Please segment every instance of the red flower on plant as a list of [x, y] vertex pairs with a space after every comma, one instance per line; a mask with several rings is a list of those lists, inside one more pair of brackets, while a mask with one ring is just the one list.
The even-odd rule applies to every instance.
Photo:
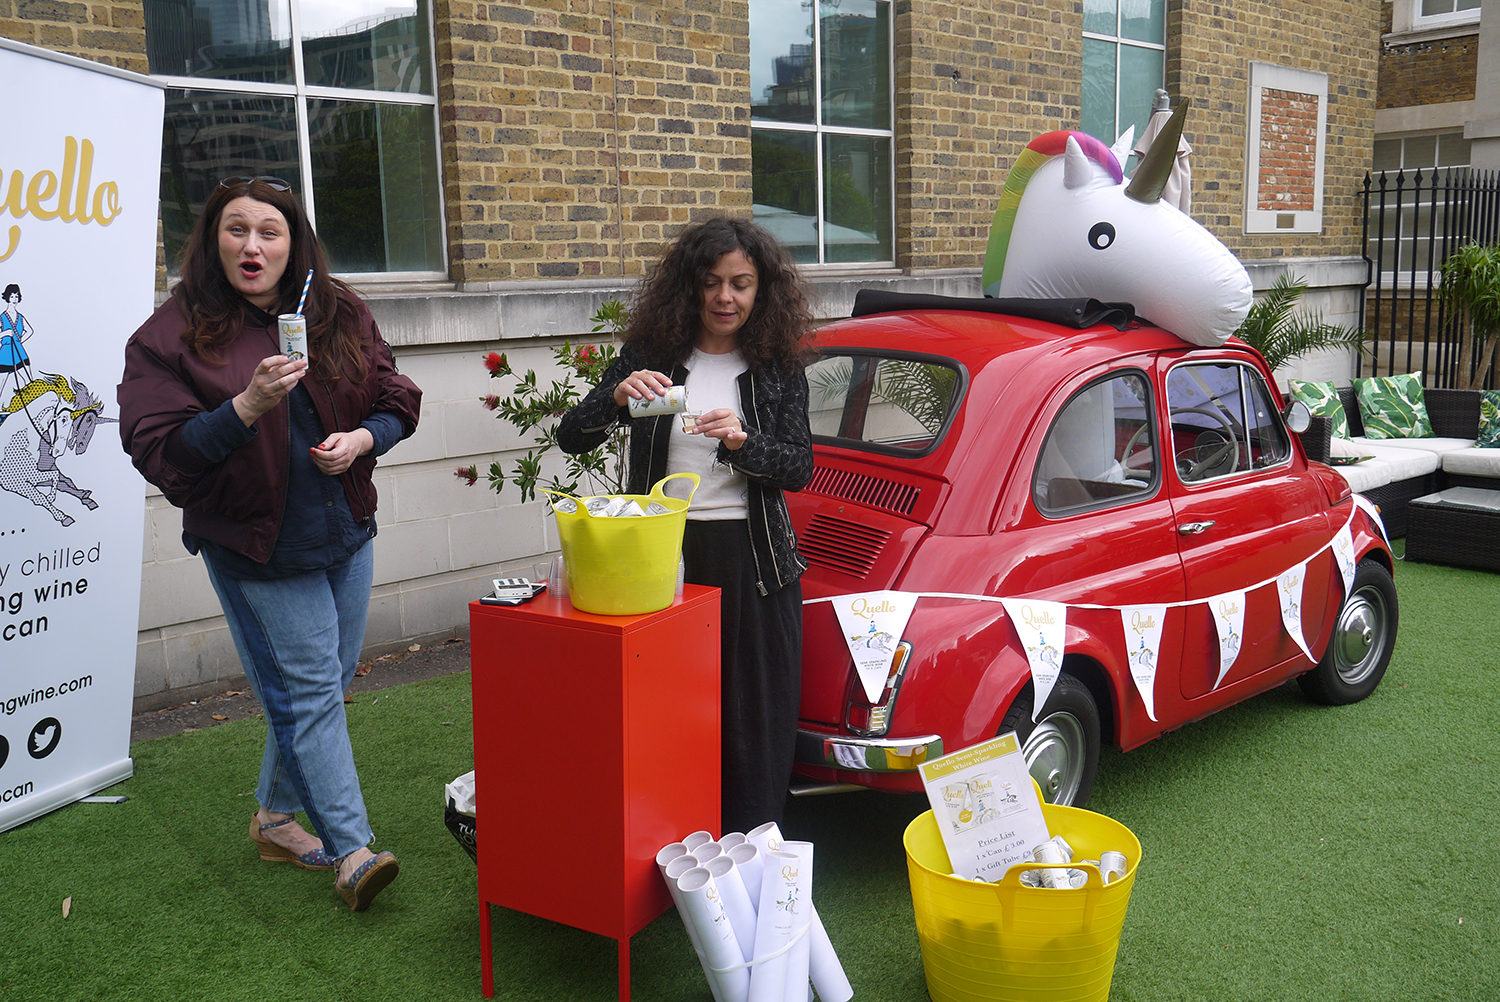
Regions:
[[488, 371], [493, 375], [497, 375], [501, 374], [509, 369], [508, 363], [504, 354], [494, 352], [490, 352], [484, 358], [484, 364]]
[[493, 411], [497, 410], [500, 404], [500, 398], [496, 395], [488, 395], [480, 399], [483, 406], [487, 409]]
[[597, 346], [590, 344], [584, 344], [577, 349], [576, 358], [580, 363], [584, 363], [594, 361], [599, 354]]
[[459, 479], [467, 482], [467, 485], [471, 487], [477, 482], [478, 476], [477, 465], [471, 465], [467, 467], [460, 467], [455, 470], [455, 476]]

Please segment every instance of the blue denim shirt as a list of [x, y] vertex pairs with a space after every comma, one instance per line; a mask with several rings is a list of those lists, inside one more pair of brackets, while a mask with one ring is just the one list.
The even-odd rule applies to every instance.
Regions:
[[[184, 545], [192, 554], [207, 549], [221, 571], [233, 578], [268, 579], [324, 569], [341, 563], [378, 533], [374, 518], [355, 522], [340, 480], [318, 471], [309, 451], [327, 437], [307, 389], [300, 382], [288, 395], [290, 446], [287, 501], [276, 543], [268, 563], [261, 564], [217, 544], [183, 532]], [[245, 445], [259, 433], [254, 426], [244, 426], [229, 399], [214, 411], [198, 414], [183, 427], [184, 443], [211, 463], [221, 462], [235, 449]], [[377, 411], [361, 423], [374, 437], [374, 455], [381, 455], [401, 440], [401, 421], [393, 414]]]

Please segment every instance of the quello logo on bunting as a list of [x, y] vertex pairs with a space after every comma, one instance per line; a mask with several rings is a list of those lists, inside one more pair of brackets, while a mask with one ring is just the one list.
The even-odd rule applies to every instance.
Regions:
[[879, 702], [896, 651], [918, 597], [914, 592], [882, 591], [851, 595], [833, 604], [847, 646], [866, 696], [872, 704]]
[[[118, 184], [110, 179], [95, 185], [91, 176], [95, 154], [94, 143], [69, 136], [64, 139], [61, 161], [57, 170], [41, 169], [28, 174], [22, 170], [11, 170], [8, 181], [0, 171], [0, 182], [5, 184], [4, 196], [0, 200], [0, 214], [19, 220], [28, 215], [37, 220], [109, 226], [123, 211]], [[0, 255], [0, 262], [6, 261], [16, 252], [23, 234], [20, 223], [11, 223], [3, 239], [4, 251]]]
[[1018, 600], [1001, 598], [1002, 602], [1017, 632], [1018, 637], [1025, 651], [1033, 680], [1033, 721], [1038, 718], [1060, 674], [1066, 634], [1067, 606], [1061, 603], [1037, 600]]
[[1154, 703], [1154, 684], [1160, 659], [1161, 638], [1167, 607], [1162, 605], [1124, 607], [1120, 611], [1128, 649], [1127, 653], [1132, 678], [1150, 719], [1155, 720]]

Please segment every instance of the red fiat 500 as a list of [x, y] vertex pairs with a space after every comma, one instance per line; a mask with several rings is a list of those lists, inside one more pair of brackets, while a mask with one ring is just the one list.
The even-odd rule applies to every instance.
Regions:
[[[1129, 748], [1296, 677], [1309, 698], [1334, 705], [1361, 700], [1378, 686], [1392, 653], [1398, 618], [1392, 556], [1377, 518], [1330, 468], [1308, 461], [1289, 425], [1305, 427], [1305, 411], [1282, 413], [1273, 379], [1257, 352], [1234, 339], [1219, 348], [1198, 348], [1154, 327], [1127, 322], [1078, 328], [1016, 315], [1015, 301], [952, 300], [860, 294], [854, 317], [818, 331], [819, 358], [808, 369], [817, 468], [809, 488], [788, 497], [801, 550], [808, 562], [797, 773], [809, 781], [919, 791], [918, 764], [1010, 730], [1018, 731], [1031, 772], [1051, 802], [1082, 805], [1091, 792], [1102, 742]], [[841, 602], [858, 616], [883, 607], [882, 591], [910, 606], [909, 620], [884, 643], [856, 634], [838, 615]], [[1043, 659], [1032, 623], [1013, 620], [1003, 599], [1063, 609], [1060, 658]], [[1139, 629], [1142, 605], [1162, 618], [1148, 645]], [[1042, 305], [1066, 321], [1079, 315], [1071, 306]], [[1037, 689], [1048, 692], [1040, 713], [1032, 712]], [[869, 650], [885, 659], [872, 679]]]

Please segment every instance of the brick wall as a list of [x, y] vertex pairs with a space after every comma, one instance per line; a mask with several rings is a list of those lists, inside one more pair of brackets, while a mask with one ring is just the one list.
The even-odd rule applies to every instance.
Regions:
[[546, 0], [489, 4], [442, 0], [435, 6], [452, 277], [464, 282], [637, 276], [684, 224], [707, 213], [750, 213], [748, 4], [695, 0], [635, 3], [600, 0]]
[[[1474, 34], [1382, 47], [1379, 60], [1378, 106], [1381, 110], [1475, 99], [1479, 41], [1476, 27]], [[1383, 30], [1389, 33], [1391, 26], [1391, 4], [1385, 3]]]
[[[1168, 90], [1174, 97], [1193, 101], [1184, 135], [1193, 148], [1194, 214], [1243, 259], [1359, 254], [1361, 247], [1362, 208], [1360, 182], [1371, 161], [1381, 10], [1380, 0], [1309, 0], [1213, 5], [1186, 4], [1175, 0], [1168, 7]], [[1250, 63], [1255, 61], [1328, 74], [1327, 132], [1325, 138], [1323, 229], [1322, 234], [1243, 234]]]
[[896, 181], [898, 266], [915, 269], [977, 267], [982, 263], [995, 206], [1011, 164], [1030, 140], [1043, 133], [1078, 126], [1081, 79], [1081, 7], [1056, 0], [976, 5], [898, 0], [896, 6]]
[[31, 44], [51, 50], [142, 73], [147, 72], [143, 8], [140, 2], [69, 2], [65, 0], [0, 0], [0, 37]]
[[1283, 90], [1267, 89], [1262, 93], [1261, 106], [1258, 208], [1270, 211], [1314, 211], [1318, 102], [1311, 96]]

